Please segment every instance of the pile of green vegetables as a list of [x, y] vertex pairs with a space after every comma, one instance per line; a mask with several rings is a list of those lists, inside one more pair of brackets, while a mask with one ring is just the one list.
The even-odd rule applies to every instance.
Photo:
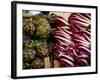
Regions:
[[55, 42], [55, 41], [52, 35], [52, 31], [54, 30], [55, 23], [56, 24], [52, 15], [50, 16], [45, 15], [42, 13], [33, 15], [29, 16], [25, 15], [23, 17], [23, 69], [37, 69], [44, 68], [44, 58], [48, 56], [51, 56], [52, 52], [53, 43]]

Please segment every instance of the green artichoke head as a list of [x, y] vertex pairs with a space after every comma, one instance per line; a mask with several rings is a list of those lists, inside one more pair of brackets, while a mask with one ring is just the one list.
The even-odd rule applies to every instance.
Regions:
[[25, 48], [23, 52], [23, 61], [26, 62], [31, 62], [35, 57], [36, 53], [35, 49], [31, 48]]
[[34, 22], [35, 20], [36, 31], [35, 36], [38, 37], [47, 37], [50, 32], [51, 28], [51, 27], [48, 21], [45, 17], [41, 17], [40, 15], [35, 15], [35, 17], [33, 17]]
[[43, 59], [39, 58], [37, 58], [33, 60], [31, 65], [32, 67], [32, 69], [37, 69], [45, 67], [44, 66], [44, 64]]
[[34, 22], [32, 18], [23, 18], [23, 34], [27, 35], [28, 36], [33, 36], [35, 31], [35, 27]]
[[36, 48], [36, 49], [38, 56], [40, 56], [42, 58], [46, 57], [47, 55], [48, 57], [49, 51], [49, 50], [46, 42], [44, 41], [42, 42], [40, 43], [42, 44], [38, 44]]

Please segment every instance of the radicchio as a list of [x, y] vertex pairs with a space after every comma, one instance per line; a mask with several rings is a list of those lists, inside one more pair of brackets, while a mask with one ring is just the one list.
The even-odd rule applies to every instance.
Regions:
[[91, 45], [91, 34], [90, 36], [91, 32], [90, 27], [92, 26], [90, 25], [91, 19], [91, 15], [87, 13], [72, 13], [69, 17], [68, 21], [64, 18], [60, 16], [56, 16], [55, 19], [56, 19], [57, 27], [53, 34], [54, 36], [57, 40], [57, 42], [54, 47], [54, 53], [56, 56], [59, 62], [61, 67], [69, 67], [84, 66], [88, 66], [90, 65]]

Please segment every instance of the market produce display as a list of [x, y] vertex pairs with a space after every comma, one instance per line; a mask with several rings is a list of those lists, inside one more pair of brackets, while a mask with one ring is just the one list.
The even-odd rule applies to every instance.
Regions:
[[[64, 67], [73, 67], [90, 66], [91, 64], [91, 14], [87, 13], [71, 13], [66, 17], [65, 15], [63, 16], [57, 13], [52, 12], [48, 12], [42, 11], [32, 15], [33, 14], [29, 15], [31, 13], [28, 11], [23, 11], [23, 49], [23, 69], [36, 69], [45, 68]], [[67, 15], [66, 12], [65, 14]], [[61, 13], [63, 13], [62, 11]]]

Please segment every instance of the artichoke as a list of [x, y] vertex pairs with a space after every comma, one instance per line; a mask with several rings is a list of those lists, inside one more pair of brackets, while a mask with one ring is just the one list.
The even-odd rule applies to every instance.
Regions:
[[36, 52], [34, 48], [25, 48], [23, 52], [23, 61], [26, 62], [30, 62], [34, 59], [35, 59]]
[[43, 59], [39, 58], [37, 58], [33, 60], [31, 64], [32, 69], [34, 69], [43, 68], [44, 66], [44, 64]]
[[32, 18], [23, 18], [23, 34], [27, 35], [28, 36], [33, 36], [35, 31], [35, 27], [34, 22]]
[[29, 48], [27, 49], [33, 49], [33, 52], [35, 50], [36, 51], [36, 55], [42, 58], [46, 57], [47, 55], [48, 57], [49, 52], [49, 48], [48, 48], [46, 40], [42, 39], [44, 40], [34, 40], [36, 39], [29, 41], [25, 44], [25, 47], [28, 47], [25, 49]]
[[25, 47], [36, 49], [36, 53], [37, 51], [36, 55], [42, 58], [46, 57], [47, 55], [48, 57], [49, 49], [50, 48], [48, 48], [46, 40], [42, 39], [44, 40], [34, 40], [36, 39], [32, 40], [24, 45], [27, 46]]
[[45, 41], [41, 42], [41, 43], [37, 45], [36, 49], [38, 56], [40, 56], [42, 58], [46, 57], [47, 56], [48, 56], [49, 51], [46, 41]]
[[35, 33], [35, 37], [39, 37], [42, 38], [47, 37], [50, 32], [51, 28], [51, 27], [47, 19], [41, 15], [37, 14], [38, 15], [34, 15], [33, 17], [34, 23], [35, 21], [35, 26], [36, 30]]

